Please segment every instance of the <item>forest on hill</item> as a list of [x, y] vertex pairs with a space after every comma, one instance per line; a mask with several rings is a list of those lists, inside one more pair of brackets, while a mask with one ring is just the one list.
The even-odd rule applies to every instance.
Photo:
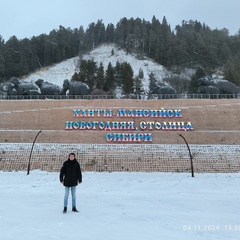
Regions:
[[139, 18], [133, 19], [122, 18], [116, 25], [110, 23], [106, 26], [100, 19], [95, 23], [91, 23], [86, 30], [81, 26], [78, 28], [72, 29], [61, 26], [57, 29], [52, 30], [49, 34], [43, 34], [29, 38], [19, 39], [13, 35], [6, 43], [0, 35], [0, 82], [3, 82], [14, 76], [19, 77], [30, 73], [41, 67], [48, 66], [76, 56], [84, 54], [100, 45], [104, 43], [113, 43], [124, 49], [129, 53], [137, 53], [139, 59], [148, 57], [170, 70], [189, 67], [197, 69], [202, 68], [207, 75], [211, 75], [216, 69], [222, 69], [224, 73], [224, 78], [240, 87], [240, 33], [230, 36], [228, 29], [210, 29], [207, 25], [194, 20], [184, 21], [172, 30], [165, 17], [160, 21], [153, 16], [152, 21], [146, 21]]

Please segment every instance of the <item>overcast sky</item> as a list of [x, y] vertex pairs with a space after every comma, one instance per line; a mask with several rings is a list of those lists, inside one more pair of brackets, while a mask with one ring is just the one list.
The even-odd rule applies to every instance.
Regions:
[[240, 0], [229, 0], [225, 1], [221, 0], [8, 0], [0, 0], [0, 34], [6, 42], [11, 36], [15, 35], [18, 39], [29, 38], [33, 36], [37, 36], [43, 33], [49, 34], [52, 29], [58, 29], [60, 25], [66, 28], [70, 27], [71, 29], [78, 28], [82, 25], [86, 31], [86, 29], [90, 23], [95, 22], [101, 18], [106, 27], [108, 23], [116, 24], [122, 17], [145, 19], [147, 22], [152, 20], [153, 14], [161, 22], [164, 16], [165, 16], [172, 29], [183, 21], [196, 20], [206, 24], [212, 29], [228, 29], [231, 35], [236, 34], [240, 28]]

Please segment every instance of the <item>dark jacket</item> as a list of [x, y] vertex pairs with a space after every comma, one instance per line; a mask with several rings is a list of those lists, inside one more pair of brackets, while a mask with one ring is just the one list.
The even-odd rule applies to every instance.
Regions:
[[67, 187], [77, 186], [78, 184], [82, 182], [82, 175], [80, 165], [77, 161], [76, 159], [72, 160], [68, 159], [68, 160], [64, 162], [60, 172], [60, 177], [59, 175], [60, 181], [61, 182], [63, 182], [63, 185]]

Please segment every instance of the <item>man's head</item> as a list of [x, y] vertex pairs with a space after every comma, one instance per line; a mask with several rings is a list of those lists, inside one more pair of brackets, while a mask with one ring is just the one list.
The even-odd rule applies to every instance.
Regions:
[[76, 159], [75, 158], [75, 154], [74, 153], [70, 153], [69, 155], [69, 159], [72, 160]]

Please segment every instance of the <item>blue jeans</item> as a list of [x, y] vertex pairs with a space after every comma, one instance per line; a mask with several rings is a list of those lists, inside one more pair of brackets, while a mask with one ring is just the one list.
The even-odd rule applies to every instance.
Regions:
[[65, 187], [64, 203], [64, 207], [67, 207], [68, 203], [69, 192], [71, 188], [72, 202], [72, 208], [75, 207], [76, 207], [76, 186], [72, 186], [74, 187]]

